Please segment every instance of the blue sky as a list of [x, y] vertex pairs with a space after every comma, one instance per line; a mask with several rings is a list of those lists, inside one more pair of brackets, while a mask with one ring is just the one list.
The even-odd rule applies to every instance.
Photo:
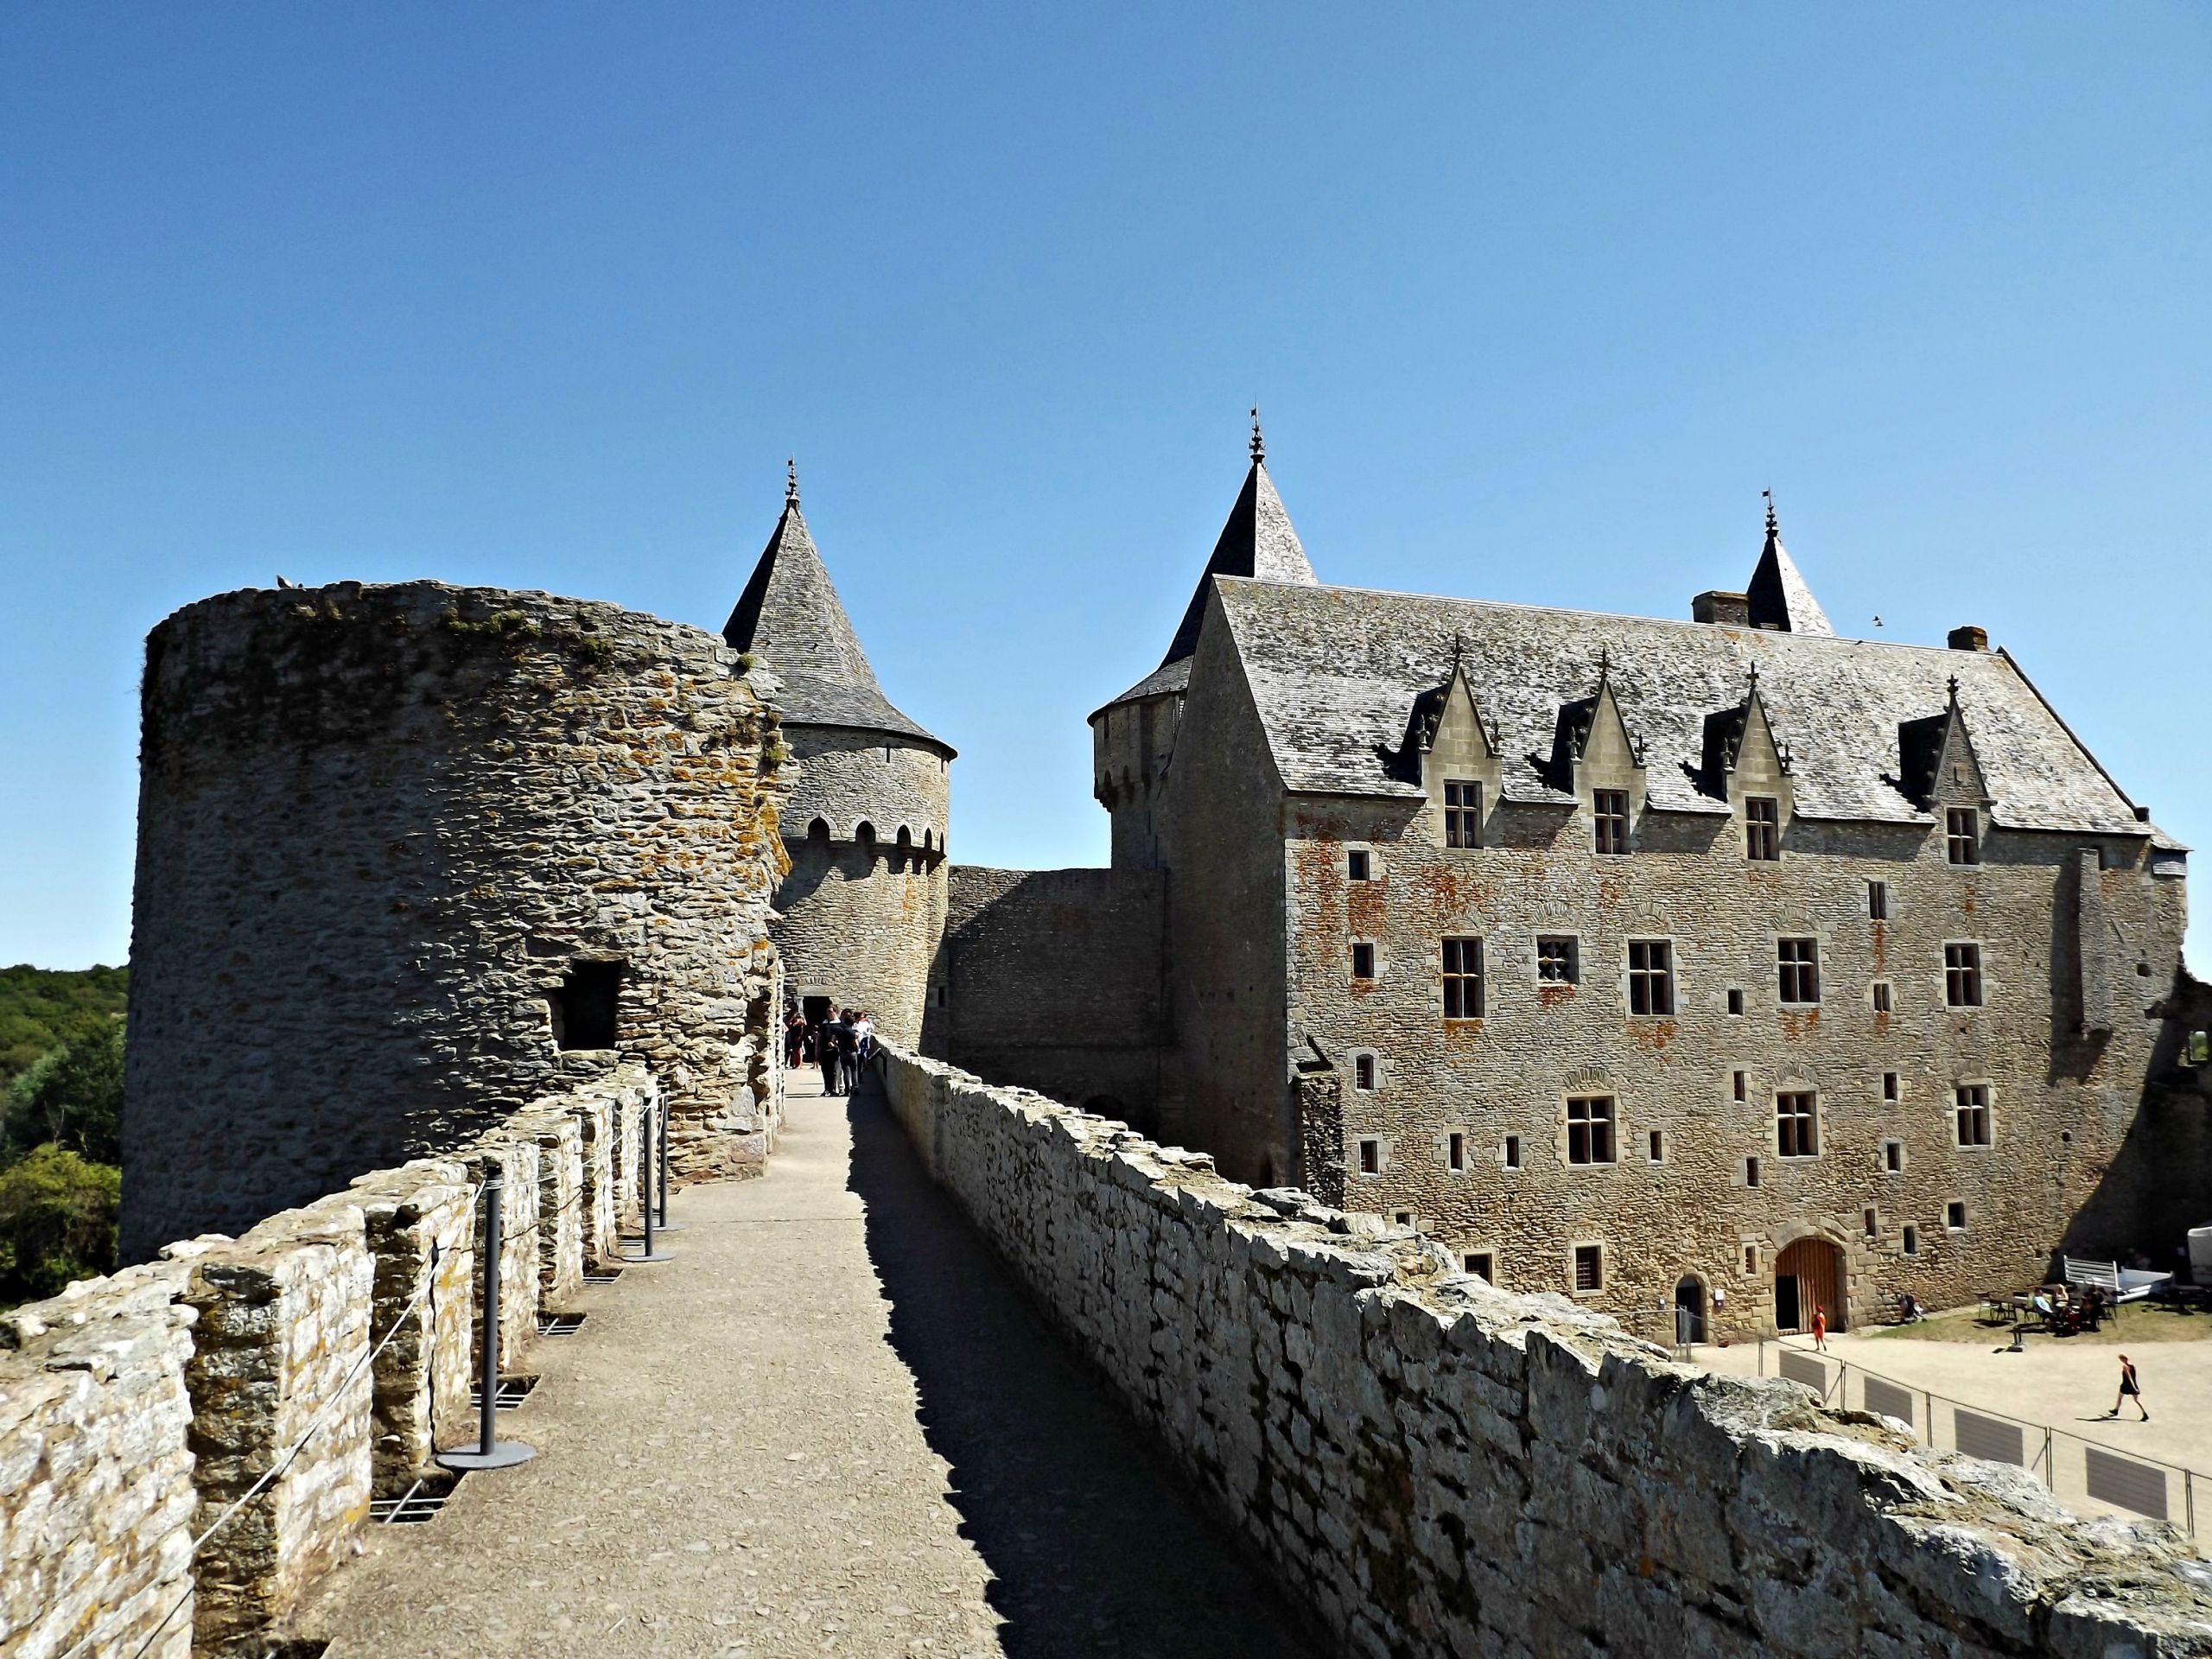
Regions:
[[2202, 7], [1000, 8], [903, 7], [16, 4], [0, 13], [0, 518], [10, 601], [0, 617], [1, 959], [74, 966], [126, 951], [140, 640], [166, 612], [237, 585], [423, 576], [579, 593], [719, 626], [773, 522], [785, 454], [798, 454], [810, 521], [892, 697], [958, 747], [951, 847], [963, 861], [1027, 867], [1104, 861], [1084, 715], [1154, 664], [1242, 477], [1247, 405], [1262, 405], [1274, 473], [1324, 581], [1664, 615], [1748, 575], [1770, 485], [1790, 547], [1841, 631], [1928, 642], [1970, 620], [2010, 647], [2126, 788], [2183, 840], [2212, 846], [2206, 714], [2212, 682], [2212, 12]]

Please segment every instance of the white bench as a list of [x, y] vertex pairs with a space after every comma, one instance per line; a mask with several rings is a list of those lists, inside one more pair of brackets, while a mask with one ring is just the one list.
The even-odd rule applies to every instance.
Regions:
[[2147, 1297], [2153, 1287], [2171, 1279], [2171, 1273], [2118, 1268], [2116, 1262], [2097, 1262], [2062, 1256], [2063, 1279], [2070, 1285], [2094, 1286], [2107, 1291], [2118, 1303]]

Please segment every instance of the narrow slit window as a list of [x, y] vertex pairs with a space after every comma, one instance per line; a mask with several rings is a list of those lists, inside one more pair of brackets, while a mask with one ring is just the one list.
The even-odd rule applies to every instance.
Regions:
[[1375, 944], [1366, 942], [1356, 942], [1351, 947], [1351, 976], [1354, 979], [1371, 981], [1375, 978]]
[[1871, 920], [1883, 921], [1889, 918], [1889, 890], [1886, 881], [1872, 880], [1868, 883], [1868, 913]]
[[1444, 785], [1446, 844], [1452, 848], [1474, 848], [1479, 846], [1483, 785], [1478, 780], [1447, 780]]
[[1744, 1255], [1744, 1272], [1747, 1274], [1755, 1274], [1758, 1270], [1758, 1247], [1754, 1244], [1747, 1243], [1743, 1246]]
[[1370, 1053], [1359, 1053], [1353, 1057], [1354, 1087], [1360, 1091], [1372, 1091], [1376, 1086], [1376, 1057]]
[[1381, 1166], [1381, 1142], [1376, 1138], [1362, 1138], [1357, 1143], [1357, 1159], [1359, 1173], [1364, 1175], [1379, 1174]]
[[1483, 942], [1480, 938], [1446, 938], [1442, 941], [1443, 1008], [1445, 1019], [1479, 1019], [1484, 1015]]
[[1745, 801], [1745, 818], [1747, 858], [1754, 861], [1774, 861], [1779, 859], [1779, 803], [1776, 798], [1752, 797]]
[[1731, 988], [1727, 993], [1727, 1012], [1732, 1016], [1742, 1016], [1745, 1012], [1745, 995], [1741, 988]]
[[1747, 1100], [1747, 1072], [1738, 1070], [1732, 1072], [1732, 1091], [1733, 1100], [1739, 1103]]
[[1594, 851], [1602, 855], [1624, 855], [1629, 853], [1630, 799], [1628, 791], [1596, 790], [1592, 796]]
[[1760, 1185], [1760, 1160], [1756, 1155], [1745, 1160], [1745, 1185], [1755, 1189]]
[[1455, 1172], [1464, 1171], [1465, 1165], [1465, 1138], [1463, 1133], [1455, 1131], [1447, 1135], [1446, 1149], [1447, 1167]]
[[1648, 1133], [1648, 1154], [1649, 1161], [1656, 1163], [1663, 1161], [1664, 1147], [1664, 1139], [1663, 1131], [1654, 1129]]
[[1510, 1170], [1520, 1170], [1522, 1166], [1522, 1138], [1516, 1135], [1509, 1135], [1503, 1138], [1503, 1166]]
[[1947, 944], [1944, 948], [1946, 1001], [1948, 1007], [1970, 1008], [1983, 1006], [1980, 950], [1977, 943]]
[[1817, 940], [1809, 938], [1789, 938], [1777, 941], [1778, 982], [1779, 1001], [1784, 1004], [1804, 1005], [1819, 1003], [1820, 996]]
[[1866, 1236], [1871, 1239], [1878, 1236], [1878, 1217], [1877, 1211], [1872, 1208], [1868, 1208], [1863, 1211], [1863, 1230]]
[[1875, 981], [1872, 988], [1872, 1010], [1878, 1014], [1888, 1014], [1893, 1011], [1891, 982], [1885, 981]]
[[1947, 861], [1955, 866], [1978, 866], [1981, 861], [1979, 812], [1972, 808], [1950, 808], [1946, 812]]
[[1895, 1071], [1886, 1071], [1882, 1074], [1882, 1097], [1885, 1102], [1893, 1103], [1900, 1100], [1901, 1090], [1900, 1075]]
[[1675, 1010], [1670, 941], [1661, 940], [1632, 940], [1628, 943], [1630, 1013], [1645, 1015], [1672, 1015]]
[[1614, 1130], [1616, 1102], [1611, 1096], [1574, 1096], [1567, 1101], [1568, 1159], [1570, 1164], [1610, 1164], [1615, 1161]]
[[1603, 1287], [1602, 1247], [1598, 1245], [1580, 1245], [1574, 1247], [1573, 1259], [1573, 1284], [1576, 1292], [1597, 1292]]
[[1907, 1256], [1916, 1256], [1918, 1253], [1918, 1228], [1912, 1224], [1906, 1224], [1901, 1230], [1901, 1252]]
[[1896, 1139], [1884, 1141], [1884, 1164], [1885, 1172], [1891, 1173], [1902, 1173], [1904, 1157], [1903, 1143]]

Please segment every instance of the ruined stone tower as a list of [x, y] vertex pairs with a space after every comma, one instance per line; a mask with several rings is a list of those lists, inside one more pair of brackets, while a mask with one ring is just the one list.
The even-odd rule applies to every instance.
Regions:
[[570, 1075], [595, 1075], [624, 1057], [649, 1065], [671, 1101], [672, 1157], [688, 1173], [736, 1173], [763, 1160], [773, 1124], [779, 982], [766, 915], [782, 861], [773, 713], [714, 634], [597, 602], [425, 582], [232, 592], [185, 607], [148, 639], [124, 1129], [124, 1252], [128, 1259], [199, 1230], [232, 1230], [344, 1185], [361, 1171], [453, 1148]]
[[779, 521], [723, 631], [730, 646], [760, 658], [780, 682], [785, 738], [798, 764], [782, 826], [791, 868], [776, 893], [774, 937], [784, 956], [789, 988], [804, 1004], [827, 1001], [868, 1008], [889, 1039], [911, 1046], [920, 1040], [931, 968], [946, 917], [949, 767], [956, 752], [898, 710], [886, 699], [807, 529], [793, 475]]

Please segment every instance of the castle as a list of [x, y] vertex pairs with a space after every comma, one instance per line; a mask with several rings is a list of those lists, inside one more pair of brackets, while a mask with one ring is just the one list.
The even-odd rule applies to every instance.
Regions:
[[2123, 792], [2011, 658], [1968, 626], [1939, 648], [1840, 639], [1783, 543], [1773, 512], [1745, 590], [1700, 593], [1683, 622], [1323, 586], [1270, 477], [1255, 425], [1249, 470], [1159, 668], [1091, 715], [1096, 798], [1112, 817], [1110, 869], [1011, 873], [945, 864], [950, 750], [884, 698], [791, 496], [726, 636], [785, 675], [785, 725], [802, 763], [784, 826], [793, 868], [777, 892], [775, 936], [798, 990], [872, 1007], [896, 1039], [994, 1079], [1022, 1084], [1215, 1155], [1225, 1173], [1414, 1224], [1503, 1288], [1559, 1291], [1611, 1311], [1679, 1306], [1695, 1331], [1840, 1326], [1876, 1316], [1901, 1292], [1943, 1306], [2043, 1276], [2058, 1249], [2105, 1249], [2190, 1224], [2202, 1190], [2202, 1110], [2166, 1106], [2154, 1084], [2177, 1063], [2186, 852]]

